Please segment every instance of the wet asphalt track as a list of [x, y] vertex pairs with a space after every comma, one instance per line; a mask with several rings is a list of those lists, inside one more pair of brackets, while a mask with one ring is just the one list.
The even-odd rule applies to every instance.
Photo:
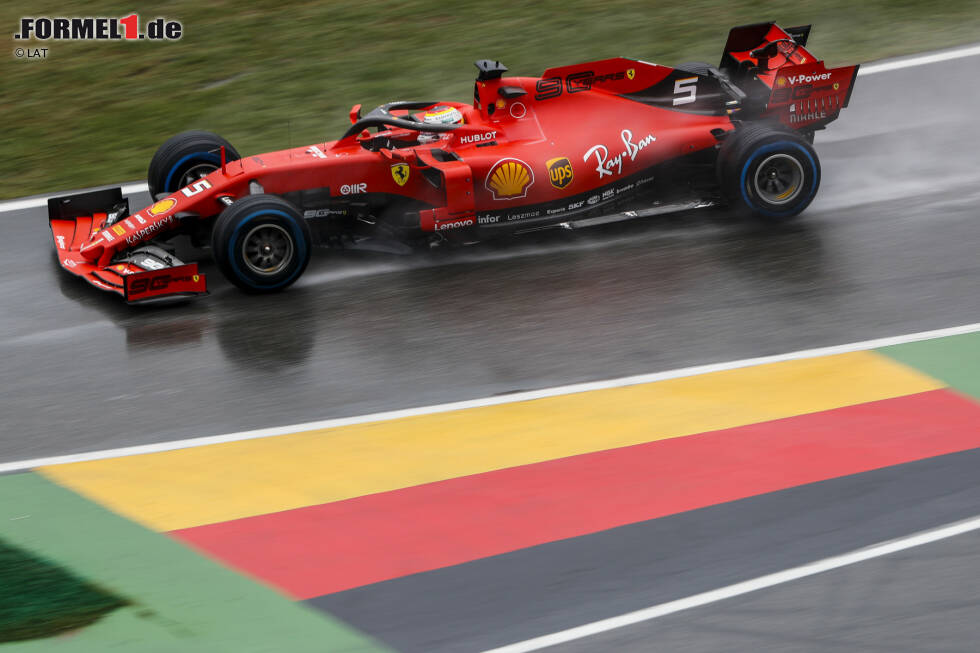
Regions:
[[[825, 175], [817, 200], [798, 223], [774, 231], [740, 223], [715, 210], [569, 233], [546, 233], [504, 245], [484, 246], [424, 257], [323, 253], [293, 290], [278, 297], [254, 298], [237, 293], [206, 263], [212, 297], [180, 307], [133, 309], [63, 273], [56, 265], [43, 209], [0, 213], [0, 299], [0, 377], [0, 462], [302, 422], [791, 351], [980, 321], [980, 138], [972, 113], [980, 103], [976, 74], [979, 57], [860, 77], [849, 110], [816, 140]], [[718, 636], [736, 628], [778, 635], [761, 605], [778, 600], [775, 592], [708, 611], [713, 626], [697, 640], [704, 651], [733, 640], [734, 650], [755, 650], [757, 642]], [[432, 645], [448, 605], [482, 595], [490, 605], [507, 597], [507, 586], [497, 586], [492, 596], [468, 583], [399, 632], [385, 631], [385, 639], [408, 648]], [[491, 622], [472, 624], [439, 640], [445, 651], [506, 642], [548, 632], [552, 624]], [[803, 597], [835, 597], [814, 578], [789, 591], [778, 620], [787, 632], [817, 628]], [[966, 483], [960, 500], [936, 497], [942, 509], [913, 502], [904, 516], [911, 528], [937, 514], [953, 519], [980, 513], [977, 484]], [[690, 572], [697, 592], [758, 573], [750, 547], [725, 556], [723, 574]], [[637, 627], [606, 635], [598, 649], [583, 643], [574, 650], [649, 649], [651, 631]], [[332, 607], [366, 628], [385, 610], [379, 603], [360, 599]], [[566, 595], [557, 606], [559, 628], [610, 615], [567, 606], [590, 604]], [[635, 610], [629, 573], [603, 583], [609, 604]], [[817, 558], [854, 542], [847, 525], [830, 520]], [[952, 542], [902, 553], [927, 575], [933, 548], [954, 551], [967, 544]], [[770, 639], [771, 650], [812, 650], [831, 647], [811, 642]], [[837, 611], [832, 628], [856, 628], [860, 612]], [[676, 634], [699, 626], [684, 614], [672, 616], [667, 630]], [[864, 544], [912, 531], [885, 527], [858, 540]], [[871, 592], [885, 581], [865, 562], [869, 581], [853, 590]], [[949, 629], [950, 651], [967, 642], [963, 629]], [[947, 473], [933, 470], [918, 482], [939, 487]], [[948, 558], [963, 566], [976, 572], [976, 557]], [[968, 608], [974, 635], [980, 610], [974, 601]], [[783, 525], [772, 521], [762, 533], [783, 533]], [[958, 474], [975, 477], [976, 466], [960, 466]], [[602, 576], [602, 557], [593, 557], [594, 572]], [[694, 593], [680, 588], [666, 600]]]

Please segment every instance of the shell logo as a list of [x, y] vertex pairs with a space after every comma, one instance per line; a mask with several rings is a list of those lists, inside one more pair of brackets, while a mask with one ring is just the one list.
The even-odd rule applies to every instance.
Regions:
[[147, 211], [150, 216], [154, 216], [162, 214], [173, 208], [176, 204], [176, 199], [168, 198], [159, 201], [152, 205]]
[[786, 81], [785, 77], [777, 77], [776, 82], [776, 86], [781, 88], [785, 86], [786, 85]]
[[534, 176], [530, 167], [523, 161], [512, 158], [499, 160], [490, 170], [484, 186], [492, 193], [495, 200], [508, 200], [526, 197], [528, 188], [534, 183]]

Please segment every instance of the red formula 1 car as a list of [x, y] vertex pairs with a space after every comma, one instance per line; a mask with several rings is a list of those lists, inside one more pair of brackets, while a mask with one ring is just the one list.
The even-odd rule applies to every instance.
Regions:
[[118, 293], [130, 302], [206, 293], [204, 274], [176, 259], [168, 239], [183, 232], [210, 246], [219, 269], [236, 285], [249, 292], [278, 291], [294, 283], [306, 267], [314, 244], [351, 247], [396, 241], [405, 245], [477, 241], [498, 233], [587, 224], [724, 200], [737, 211], [777, 221], [796, 216], [810, 204], [820, 183], [820, 165], [811, 145], [814, 133], [836, 119], [852, 93], [858, 66], [829, 69], [805, 48], [810, 26], [786, 29], [767, 23], [732, 28], [719, 67], [696, 62], [671, 68], [623, 57], [549, 69], [539, 78], [503, 77], [507, 69], [497, 61], [478, 60], [473, 102], [392, 102], [362, 115], [359, 104], [349, 113], [352, 124], [339, 140], [242, 158], [230, 143], [207, 131], [184, 132], [166, 141], [153, 156], [147, 177], [154, 204], [132, 213], [118, 188], [50, 199], [49, 219], [61, 266], [100, 288]]

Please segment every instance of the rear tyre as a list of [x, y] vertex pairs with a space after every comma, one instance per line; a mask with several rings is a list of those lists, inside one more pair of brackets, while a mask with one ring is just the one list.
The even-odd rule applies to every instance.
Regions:
[[180, 133], [165, 141], [157, 150], [150, 162], [147, 177], [150, 194], [155, 198], [160, 193], [169, 194], [190, 184], [220, 167], [221, 159], [220, 148], [224, 146], [226, 162], [240, 159], [240, 155], [227, 140], [211, 132], [195, 130]]
[[686, 62], [675, 66], [675, 69], [703, 76], [708, 76], [713, 67], [707, 63], [703, 62]]
[[281, 291], [296, 281], [309, 263], [311, 252], [311, 235], [309, 227], [298, 210], [290, 203], [274, 195], [259, 194], [244, 197], [222, 211], [216, 221], [212, 237], [212, 250], [216, 263], [226, 278], [244, 291], [251, 293], [267, 293]]
[[800, 214], [812, 201], [819, 186], [821, 173], [818, 157], [810, 144], [796, 133], [765, 125], [747, 124], [739, 127], [725, 139], [719, 152], [717, 167], [718, 180], [724, 196], [737, 213], [776, 222], [792, 218]]

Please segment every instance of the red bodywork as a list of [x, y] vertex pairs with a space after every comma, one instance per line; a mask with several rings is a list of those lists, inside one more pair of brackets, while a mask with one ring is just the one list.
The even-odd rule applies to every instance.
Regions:
[[[181, 221], [216, 217], [231, 201], [257, 191], [294, 199], [307, 217], [329, 219], [359, 200], [411, 200], [418, 230], [421, 234], [565, 220], [584, 211], [594, 211], [652, 182], [656, 168], [683, 157], [714, 149], [738, 119], [775, 119], [794, 129], [817, 129], [834, 119], [848, 100], [857, 66], [829, 70], [802, 46], [778, 46], [790, 33], [770, 24], [745, 51], [726, 50], [726, 60], [752, 73], [757, 107], [740, 106], [714, 77], [630, 59], [615, 58], [546, 70], [540, 78], [483, 75], [476, 81], [473, 103], [435, 102], [460, 109], [465, 123], [427, 143], [417, 143], [420, 132], [403, 126], [383, 126], [375, 133], [359, 129], [339, 140], [251, 156], [225, 163], [208, 175], [105, 228], [106, 212], [50, 221], [62, 267], [101, 288], [123, 294], [131, 301], [156, 296], [203, 293], [204, 277], [192, 266], [147, 271], [133, 264], [118, 265], [119, 256], [176, 228]], [[761, 67], [752, 50], [768, 44], [777, 50]], [[302, 204], [303, 195], [319, 189], [318, 204]], [[403, 119], [416, 112], [396, 109], [389, 114]], [[351, 112], [352, 123], [358, 122], [359, 106]], [[153, 278], [169, 277], [154, 289]]]

